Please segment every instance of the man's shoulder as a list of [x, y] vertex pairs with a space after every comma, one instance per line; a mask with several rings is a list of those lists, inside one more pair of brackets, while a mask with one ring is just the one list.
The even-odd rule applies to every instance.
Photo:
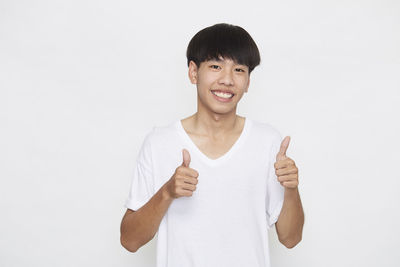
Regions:
[[170, 141], [170, 140], [176, 136], [177, 130], [177, 121], [173, 121], [162, 125], [154, 125], [151, 129], [147, 131], [145, 138], [145, 141], [151, 143], [156, 143], [161, 142], [161, 143]]
[[273, 140], [282, 138], [281, 137], [281, 134], [277, 128], [270, 123], [268, 122], [264, 122], [255, 120], [251, 120], [252, 125], [252, 129], [254, 133], [262, 136], [263, 137], [267, 137], [273, 139]]

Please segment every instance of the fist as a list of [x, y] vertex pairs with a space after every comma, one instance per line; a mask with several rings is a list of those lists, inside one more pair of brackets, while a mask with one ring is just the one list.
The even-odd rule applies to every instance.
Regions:
[[177, 167], [174, 174], [166, 184], [166, 189], [169, 196], [173, 198], [178, 198], [184, 196], [188, 197], [193, 195], [193, 193], [196, 189], [196, 186], [198, 182], [198, 177], [199, 175], [197, 171], [189, 167], [190, 162], [191, 160], [189, 152], [185, 149], [182, 150], [183, 161], [181, 165]]
[[290, 189], [296, 189], [299, 183], [298, 180], [298, 169], [296, 166], [294, 161], [290, 158], [286, 156], [286, 152], [290, 141], [290, 137], [286, 136], [283, 140], [281, 144], [280, 149], [276, 156], [276, 161], [274, 164], [275, 172], [278, 180], [283, 187]]

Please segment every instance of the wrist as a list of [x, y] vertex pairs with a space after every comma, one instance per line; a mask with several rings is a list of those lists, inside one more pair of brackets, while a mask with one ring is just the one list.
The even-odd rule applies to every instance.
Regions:
[[286, 186], [284, 192], [285, 196], [294, 196], [298, 195], [298, 187], [292, 188], [286, 188]]
[[169, 192], [167, 187], [167, 183], [163, 185], [161, 190], [162, 196], [163, 199], [167, 201], [169, 201], [173, 199]]

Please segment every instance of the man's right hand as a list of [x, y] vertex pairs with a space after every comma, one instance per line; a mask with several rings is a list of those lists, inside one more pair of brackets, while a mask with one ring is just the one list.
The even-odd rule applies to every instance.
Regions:
[[166, 184], [166, 190], [170, 197], [174, 198], [178, 198], [184, 196], [188, 197], [193, 195], [193, 193], [196, 189], [196, 185], [198, 182], [197, 176], [199, 175], [197, 171], [189, 167], [190, 162], [191, 160], [189, 152], [185, 148], [182, 151], [183, 159], [183, 164], [176, 168], [175, 172], [168, 182]]
[[129, 209], [128, 208], [121, 222], [121, 243], [123, 247], [132, 252], [136, 252], [141, 247], [152, 239], [157, 232], [162, 219], [174, 199], [184, 196], [192, 196], [193, 192], [196, 188], [198, 173], [197, 171], [189, 167], [190, 161], [190, 155], [188, 151], [184, 149], [182, 152], [183, 154], [183, 162], [181, 166], [177, 167], [173, 175], [150, 199], [147, 203], [134, 212]]

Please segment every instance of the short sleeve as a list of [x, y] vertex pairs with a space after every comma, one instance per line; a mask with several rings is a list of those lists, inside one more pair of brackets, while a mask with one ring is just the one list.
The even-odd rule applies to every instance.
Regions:
[[274, 164], [276, 161], [276, 155], [279, 151], [282, 138], [278, 132], [273, 141], [271, 148], [269, 165], [268, 170], [266, 202], [266, 213], [268, 228], [269, 230], [276, 222], [280, 214], [283, 205], [284, 195], [284, 188], [277, 179], [275, 172]]
[[153, 127], [152, 131], [148, 133], [145, 137], [139, 152], [135, 163], [130, 186], [129, 195], [125, 203], [125, 207], [132, 210], [136, 211], [150, 200], [154, 193], [154, 185], [153, 166], [152, 149], [151, 142], [152, 134], [155, 128]]

